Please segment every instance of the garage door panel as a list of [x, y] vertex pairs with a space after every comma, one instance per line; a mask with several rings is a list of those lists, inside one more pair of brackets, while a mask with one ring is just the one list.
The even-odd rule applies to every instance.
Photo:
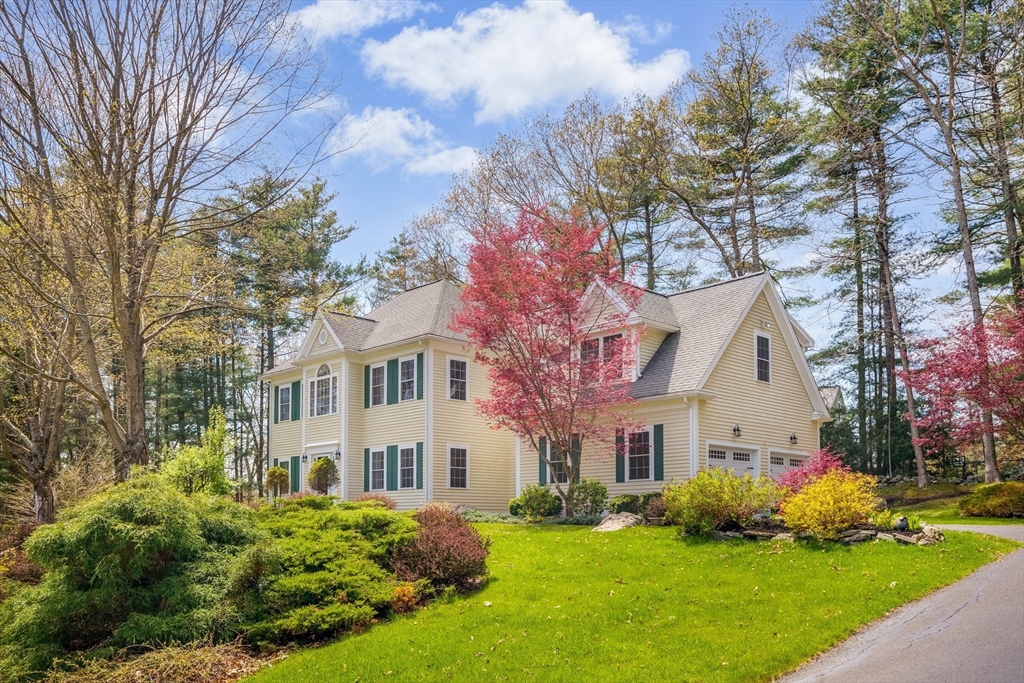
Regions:
[[730, 469], [738, 476], [742, 476], [747, 473], [753, 475], [756, 462], [756, 454], [752, 452], [730, 448], [708, 447], [708, 466]]
[[771, 453], [769, 456], [769, 474], [773, 479], [778, 479], [780, 475], [787, 471], [800, 467], [807, 458], [806, 456], [784, 453]]

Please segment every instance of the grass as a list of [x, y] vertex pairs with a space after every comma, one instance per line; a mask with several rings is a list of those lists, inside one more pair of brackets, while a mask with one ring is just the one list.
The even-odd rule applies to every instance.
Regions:
[[930, 500], [915, 504], [896, 507], [899, 512], [906, 514], [916, 514], [927, 522], [937, 524], [992, 525], [1019, 525], [1024, 524], [1024, 519], [1018, 518], [977, 517], [961, 516], [958, 509], [959, 498], [943, 498]]
[[883, 542], [855, 546], [712, 541], [678, 537], [671, 527], [642, 527], [601, 535], [586, 528], [481, 524], [479, 528], [493, 539], [490, 582], [477, 593], [441, 603], [322, 648], [298, 652], [249, 679], [252, 683], [334, 681], [466, 681], [511, 680], [546, 681], [617, 680], [766, 681], [849, 636], [859, 626], [957, 579], [1020, 545], [1004, 539], [950, 531], [943, 545], [911, 548]]

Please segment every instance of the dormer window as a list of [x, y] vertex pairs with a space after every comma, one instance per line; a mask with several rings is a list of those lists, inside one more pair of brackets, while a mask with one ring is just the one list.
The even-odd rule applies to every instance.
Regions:
[[[623, 333], [617, 333], [584, 340], [581, 346], [581, 362], [585, 365], [597, 362], [607, 362], [613, 359], [617, 350], [623, 341]], [[624, 371], [625, 375], [626, 367], [625, 359], [623, 359]]]

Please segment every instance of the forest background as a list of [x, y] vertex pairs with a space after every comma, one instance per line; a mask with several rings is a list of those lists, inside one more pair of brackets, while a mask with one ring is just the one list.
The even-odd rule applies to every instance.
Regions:
[[[591, 90], [554, 115], [530, 117], [477, 152], [430, 209], [412, 217], [386, 250], [362, 258], [344, 247], [355, 229], [332, 208], [330, 183], [318, 177], [340, 121], [328, 104], [338, 91], [319, 68], [318, 44], [283, 5], [217, 3], [197, 22], [184, 2], [148, 0], [137, 14], [121, 17], [54, 0], [51, 12], [22, 12], [30, 3], [6, 3], [0, 17], [0, 257], [5, 275], [0, 282], [0, 513], [44, 520], [137, 465], [159, 467], [185, 445], [197, 445], [214, 408], [223, 408], [230, 438], [225, 463], [239, 501], [265, 495], [268, 388], [258, 377], [294, 352], [300, 333], [318, 308], [363, 313], [405, 290], [440, 278], [464, 282], [466, 247], [485, 225], [545, 206], [601, 224], [628, 280], [663, 293], [766, 270], [781, 284], [791, 311], [827, 304], [840, 321], [811, 357], [820, 384], [842, 387], [846, 400], [822, 435], [856, 469], [874, 473], [963, 472], [975, 466], [1017, 468], [1015, 445], [982, 428], [975, 443], [923, 448], [907, 415], [927, 415], [931, 407], [906, 386], [922, 342], [959, 322], [982, 326], [993, 310], [1015, 310], [1023, 287], [1020, 226], [1024, 213], [1024, 9], [1007, 0], [833, 0], [819, 4], [805, 27], [789, 31], [763, 11], [734, 5], [723, 10], [713, 49], [667, 88], [615, 99]], [[916, 284], [936, 272], [955, 272], [958, 286], [938, 301]], [[934, 309], [948, 313], [946, 323], [921, 317]], [[152, 78], [153, 73], [189, 75], [183, 82]], [[91, 50], [76, 50], [81, 35], [92, 36]], [[922, 178], [935, 195], [921, 202]], [[981, 425], [999, 421], [986, 410]]]

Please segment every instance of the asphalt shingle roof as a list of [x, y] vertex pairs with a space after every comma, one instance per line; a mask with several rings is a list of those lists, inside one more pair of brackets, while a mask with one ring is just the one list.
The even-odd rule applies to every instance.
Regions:
[[641, 378], [632, 386], [631, 394], [634, 399], [696, 390], [723, 345], [749, 303], [764, 283], [765, 274], [756, 274], [682, 292], [666, 297], [671, 306], [675, 324], [680, 330], [667, 336], [648, 363]]
[[447, 328], [452, 314], [459, 304], [460, 288], [449, 281], [443, 280], [406, 291], [362, 317], [358, 317], [339, 313], [327, 313], [325, 317], [346, 350], [363, 351], [428, 335], [444, 337], [459, 341], [466, 341], [466, 337]]

